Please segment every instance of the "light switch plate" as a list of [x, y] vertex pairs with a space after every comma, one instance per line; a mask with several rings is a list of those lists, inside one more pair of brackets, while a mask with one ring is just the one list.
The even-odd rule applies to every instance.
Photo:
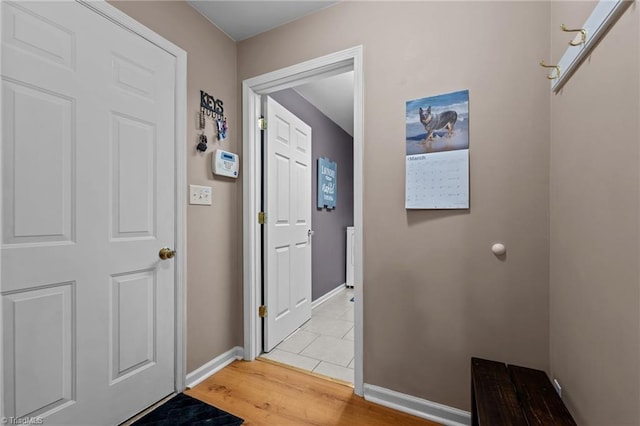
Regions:
[[212, 188], [208, 186], [190, 185], [190, 204], [195, 205], [212, 205]]

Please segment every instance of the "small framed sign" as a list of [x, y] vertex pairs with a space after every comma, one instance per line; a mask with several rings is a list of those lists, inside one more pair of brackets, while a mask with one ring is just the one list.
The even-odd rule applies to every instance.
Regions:
[[337, 163], [321, 156], [318, 160], [317, 168], [318, 172], [317, 185], [317, 207], [321, 209], [326, 206], [328, 210], [335, 208], [337, 199]]

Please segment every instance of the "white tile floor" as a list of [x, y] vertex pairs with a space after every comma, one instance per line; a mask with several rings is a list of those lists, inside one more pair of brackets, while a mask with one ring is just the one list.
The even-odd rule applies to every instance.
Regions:
[[353, 289], [344, 289], [333, 297], [312, 310], [312, 318], [299, 329], [288, 337], [269, 353], [262, 355], [269, 359], [351, 383], [354, 383], [354, 303], [350, 301], [354, 295]]

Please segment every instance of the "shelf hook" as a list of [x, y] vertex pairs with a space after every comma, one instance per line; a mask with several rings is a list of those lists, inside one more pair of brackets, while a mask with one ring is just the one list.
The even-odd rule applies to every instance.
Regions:
[[555, 76], [552, 71], [552, 73], [547, 75], [548, 79], [552, 80], [556, 79], [560, 77], [560, 67], [557, 65], [549, 65], [545, 64], [544, 60], [541, 60], [540, 65], [541, 66], [545, 68], [554, 68], [555, 70]]
[[581, 39], [578, 43], [572, 40], [567, 43], [572, 46], [577, 46], [584, 45], [586, 42], [587, 35], [585, 29], [568, 29], [565, 24], [561, 24], [560, 27], [562, 31], [567, 32], [580, 32], [581, 34]]

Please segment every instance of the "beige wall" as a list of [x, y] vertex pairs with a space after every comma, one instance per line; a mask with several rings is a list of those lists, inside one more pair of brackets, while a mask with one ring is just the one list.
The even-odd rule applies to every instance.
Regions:
[[[639, 9], [635, 4], [626, 12], [560, 92], [552, 97], [551, 179], [550, 200], [551, 235], [550, 246], [550, 360], [552, 377], [557, 377], [563, 387], [564, 399], [580, 425], [640, 425], [640, 302], [638, 261], [640, 253], [638, 221], [639, 217], [640, 161], [638, 122], [639, 116]], [[552, 6], [552, 48], [555, 62], [563, 54], [569, 37], [558, 30], [560, 23], [579, 27], [594, 8], [594, 3], [554, 2]]]
[[[537, 63], [549, 53], [549, 4], [545, 2], [345, 2], [238, 44], [239, 81], [299, 62], [360, 44], [364, 45], [365, 92], [364, 227], [364, 382], [469, 410], [469, 363], [472, 355], [544, 369], [548, 369], [548, 287], [549, 85]], [[408, 211], [404, 209], [405, 163], [405, 101], [468, 88], [470, 92], [471, 209], [455, 211]], [[505, 243], [508, 253], [506, 261], [498, 260], [489, 249], [496, 240]]]
[[[343, 3], [236, 45], [183, 2], [113, 2], [116, 6], [188, 52], [188, 108], [191, 121], [198, 110], [200, 88], [224, 100], [231, 128], [229, 140], [220, 146], [240, 152], [239, 82], [247, 78], [362, 43], [365, 50], [365, 176], [364, 234], [365, 382], [468, 410], [469, 356], [479, 356], [546, 369], [564, 385], [564, 398], [580, 425], [639, 425], [640, 294], [638, 289], [640, 152], [638, 145], [639, 86], [638, 7], [633, 5], [562, 91], [550, 98], [545, 72], [535, 64], [542, 58], [555, 62], [564, 51], [567, 36], [556, 29], [562, 21], [571, 26], [583, 23], [595, 3], [575, 2], [410, 2]], [[189, 122], [188, 182], [213, 186], [214, 206], [188, 208], [188, 372], [242, 342], [241, 246], [241, 183], [213, 179], [209, 171], [210, 152], [202, 158], [193, 149], [198, 131]], [[404, 101], [466, 88], [470, 89], [471, 137], [471, 209], [467, 211], [406, 211], [404, 207]], [[506, 261], [497, 260], [488, 249], [493, 241], [505, 242], [508, 252]]]
[[[241, 226], [241, 183], [213, 177], [210, 166], [212, 150], [217, 147], [237, 152], [241, 143], [239, 128], [236, 61], [236, 44], [186, 3], [181, 1], [110, 1], [115, 6], [186, 51], [188, 56], [187, 106], [188, 116], [188, 184], [213, 186], [213, 206], [188, 206], [187, 215], [188, 262], [187, 269], [187, 372], [192, 371], [235, 346], [242, 346], [242, 303], [240, 234]], [[209, 150], [203, 155], [195, 150], [197, 135], [196, 120], [200, 102], [200, 89], [223, 101], [230, 129], [227, 141], [213, 143], [209, 133]]]

